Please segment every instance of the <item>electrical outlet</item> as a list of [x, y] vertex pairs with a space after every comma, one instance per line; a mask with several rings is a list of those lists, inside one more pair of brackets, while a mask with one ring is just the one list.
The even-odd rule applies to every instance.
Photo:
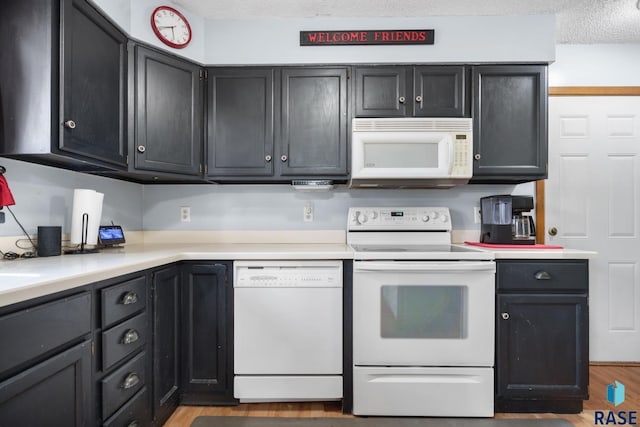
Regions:
[[476, 224], [480, 224], [481, 222], [481, 214], [480, 207], [478, 206], [474, 206], [473, 211], [474, 219], [474, 223]]
[[4, 212], [0, 212], [0, 223], [4, 223], [5, 221], [5, 214]]
[[304, 222], [313, 222], [314, 216], [314, 210], [313, 205], [310, 201], [304, 205], [303, 212], [303, 218]]
[[181, 222], [190, 222], [191, 220], [190, 207], [180, 207], [180, 218]]

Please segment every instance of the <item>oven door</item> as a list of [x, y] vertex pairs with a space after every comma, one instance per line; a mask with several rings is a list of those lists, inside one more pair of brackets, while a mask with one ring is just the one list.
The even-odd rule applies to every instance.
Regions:
[[494, 336], [495, 262], [489, 261], [354, 261], [353, 316], [354, 364], [360, 366], [494, 366]]

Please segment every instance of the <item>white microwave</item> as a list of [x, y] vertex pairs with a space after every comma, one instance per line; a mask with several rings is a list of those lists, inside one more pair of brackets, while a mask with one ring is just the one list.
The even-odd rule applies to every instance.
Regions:
[[352, 122], [351, 157], [351, 187], [448, 187], [467, 183], [473, 173], [473, 161], [472, 157], [473, 143], [472, 132], [473, 124], [471, 118], [354, 118]]

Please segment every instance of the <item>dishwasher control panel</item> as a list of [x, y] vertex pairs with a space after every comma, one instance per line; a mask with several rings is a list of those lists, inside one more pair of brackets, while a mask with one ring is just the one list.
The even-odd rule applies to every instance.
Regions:
[[342, 287], [343, 278], [342, 261], [235, 261], [234, 266], [234, 288], [309, 288]]

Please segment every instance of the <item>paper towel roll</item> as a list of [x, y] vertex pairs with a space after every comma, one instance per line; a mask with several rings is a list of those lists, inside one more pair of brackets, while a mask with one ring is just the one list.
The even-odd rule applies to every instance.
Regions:
[[70, 240], [72, 244], [78, 244], [82, 243], [84, 231], [83, 228], [83, 215], [88, 214], [87, 238], [84, 243], [93, 245], [97, 244], [98, 230], [101, 221], [102, 209], [104, 194], [88, 189], [74, 189], [74, 194], [72, 215]]

